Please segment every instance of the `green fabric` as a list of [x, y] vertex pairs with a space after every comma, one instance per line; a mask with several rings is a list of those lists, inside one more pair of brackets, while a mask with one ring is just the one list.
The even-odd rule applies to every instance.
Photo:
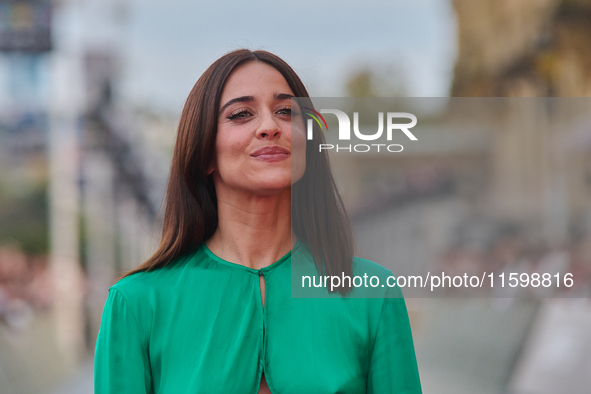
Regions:
[[[292, 251], [270, 266], [257, 270], [222, 260], [203, 245], [196, 251], [154, 271], [133, 274], [111, 286], [104, 309], [95, 351], [95, 394], [124, 394], [139, 393], [171, 394], [192, 393], [258, 393], [261, 375], [264, 371], [271, 393], [421, 393], [419, 377], [406, 307], [403, 299], [398, 288], [385, 288], [382, 298], [355, 298], [336, 296], [328, 298], [291, 298], [291, 260], [313, 264], [308, 248], [299, 242]], [[354, 258], [353, 274], [388, 276], [390, 271], [368, 260]], [[265, 275], [265, 307], [261, 301], [259, 275]]]

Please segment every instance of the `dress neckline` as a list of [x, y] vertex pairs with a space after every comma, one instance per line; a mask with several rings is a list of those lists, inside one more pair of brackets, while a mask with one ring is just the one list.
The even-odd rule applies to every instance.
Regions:
[[236, 268], [245, 270], [252, 273], [257, 275], [261, 275], [266, 273], [270, 271], [279, 266], [289, 259], [294, 252], [300, 247], [300, 240], [298, 239], [292, 249], [288, 252], [282, 257], [280, 259], [269, 265], [260, 269], [256, 269], [249, 267], [236, 263], [231, 262], [223, 259], [213, 253], [207, 246], [204, 241], [202, 244], [203, 249], [208, 256], [213, 260], [219, 263]]

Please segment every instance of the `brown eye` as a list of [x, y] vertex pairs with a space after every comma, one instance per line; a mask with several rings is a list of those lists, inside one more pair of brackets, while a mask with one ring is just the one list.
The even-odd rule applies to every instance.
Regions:
[[248, 110], [244, 109], [243, 109], [229, 115], [227, 118], [227, 119], [232, 120], [238, 119], [242, 119], [252, 115]]

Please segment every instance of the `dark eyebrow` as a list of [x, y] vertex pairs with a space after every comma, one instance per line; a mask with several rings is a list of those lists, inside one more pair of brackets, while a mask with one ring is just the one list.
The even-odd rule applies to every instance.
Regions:
[[254, 101], [254, 97], [252, 96], [241, 96], [243, 97], [238, 97], [230, 100], [220, 108], [219, 113], [222, 113], [226, 107], [227, 108], [230, 105], [237, 102], [249, 102]]
[[293, 98], [294, 96], [290, 94], [280, 93], [275, 93], [274, 95], [274, 99], [279, 101]]
[[[221, 113], [229, 106], [237, 102], [250, 102], [255, 100], [256, 99], [252, 96], [242, 96], [230, 100], [220, 108], [219, 113]], [[275, 93], [273, 96], [275, 100], [280, 101], [293, 98], [294, 96], [290, 94], [282, 93]]]

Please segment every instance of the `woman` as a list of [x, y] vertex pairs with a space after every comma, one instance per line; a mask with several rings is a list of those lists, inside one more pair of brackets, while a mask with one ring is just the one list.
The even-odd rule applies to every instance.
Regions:
[[314, 149], [323, 136], [316, 132], [312, 141], [306, 141], [301, 109], [294, 104], [292, 125], [292, 97], [310, 97], [298, 76], [283, 60], [265, 51], [238, 50], [222, 56], [208, 68], [191, 91], [181, 116], [168, 186], [162, 240], [158, 250], [148, 261], [125, 275], [109, 289], [95, 351], [95, 393], [107, 393], [419, 393], [420, 385], [405, 303], [397, 288], [386, 288], [380, 298], [355, 298], [350, 295], [363, 289], [343, 286], [324, 298], [291, 298], [292, 258], [299, 272], [328, 275], [375, 275], [386, 278], [391, 272], [372, 262], [352, 257], [352, 237], [348, 221], [329, 169], [327, 157]]

